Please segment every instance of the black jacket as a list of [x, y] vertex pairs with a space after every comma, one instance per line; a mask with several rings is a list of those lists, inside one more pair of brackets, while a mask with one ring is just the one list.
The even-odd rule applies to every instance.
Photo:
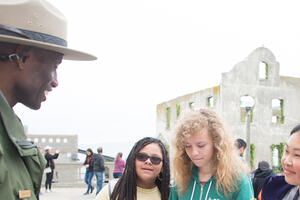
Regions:
[[54, 159], [57, 159], [59, 155], [60, 154], [56, 153], [54, 155], [47, 153], [45, 154], [45, 158], [47, 161], [46, 167], [50, 167], [52, 170], [56, 168], [55, 167]]
[[252, 182], [254, 191], [254, 197], [257, 198], [258, 198], [258, 195], [266, 179], [271, 176], [276, 176], [276, 175], [271, 169], [267, 168], [259, 168], [255, 170], [254, 177]]
[[[93, 172], [93, 166], [92, 159], [93, 155], [89, 156], [86, 156], [86, 158], [84, 162], [84, 165], [87, 165], [88, 163], [89, 167], [85, 169], [87, 170], [85, 171], [92, 172]], [[89, 160], [87, 159], [90, 158]]]
[[103, 172], [105, 169], [103, 156], [99, 154], [95, 154], [92, 156], [92, 160], [91, 160], [93, 167], [94, 172]]

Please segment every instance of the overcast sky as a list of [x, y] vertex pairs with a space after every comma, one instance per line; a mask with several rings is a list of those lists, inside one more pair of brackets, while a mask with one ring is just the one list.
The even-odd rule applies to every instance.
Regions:
[[221, 73], [230, 71], [234, 65], [246, 58], [252, 51], [259, 47], [264, 46], [273, 52], [280, 65], [280, 75], [300, 77], [300, 14], [298, 1], [228, 0], [193, 1], [189, 0], [90, 0], [80, 1], [50, 0], [50, 2], [63, 12], [69, 23], [68, 43], [70, 47], [91, 53], [98, 57], [98, 61], [88, 62], [64, 61], [59, 67], [58, 72], [59, 86], [50, 93], [39, 111], [33, 111], [18, 104], [14, 109], [28, 129], [30, 134], [77, 134], [79, 138], [79, 144], [85, 144], [116, 141], [134, 141], [145, 136], [156, 136], [156, 105], [174, 98], [206, 88], [219, 85], [221, 78]]

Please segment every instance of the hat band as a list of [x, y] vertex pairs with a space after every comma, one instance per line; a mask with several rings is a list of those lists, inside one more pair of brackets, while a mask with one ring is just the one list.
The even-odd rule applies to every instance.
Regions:
[[56, 45], [67, 47], [67, 41], [58, 37], [42, 33], [38, 32], [31, 31], [23, 29], [19, 29], [17, 28], [4, 25], [0, 24], [0, 34], [5, 35], [24, 38], [28, 39]]

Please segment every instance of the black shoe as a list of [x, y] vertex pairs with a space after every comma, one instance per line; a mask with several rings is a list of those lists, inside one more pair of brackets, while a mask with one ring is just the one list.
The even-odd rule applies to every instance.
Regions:
[[88, 195], [90, 193], [86, 192], [82, 195]]
[[92, 187], [90, 193], [92, 193], [94, 189], [94, 187]]

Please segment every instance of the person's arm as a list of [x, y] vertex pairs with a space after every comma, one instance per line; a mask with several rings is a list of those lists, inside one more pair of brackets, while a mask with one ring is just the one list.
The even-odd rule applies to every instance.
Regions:
[[89, 165], [92, 166], [94, 165], [94, 155], [92, 155], [90, 159], [90, 161]]
[[239, 186], [239, 190], [236, 200], [250, 200], [254, 199], [253, 188], [253, 187], [249, 178], [244, 174], [242, 176], [241, 184]]
[[52, 155], [52, 159], [57, 159], [59, 155], [59, 151], [57, 149], [54, 155]]
[[83, 164], [84, 165], [88, 164], [87, 163], [87, 156]]
[[258, 190], [258, 186], [257, 182], [256, 184], [257, 180], [256, 178], [253, 178], [252, 181], [253, 190], [255, 198], [257, 196], [259, 191], [256, 190]]
[[104, 170], [103, 171], [105, 170], [104, 159], [102, 155], [100, 160], [99, 158], [100, 162], [100, 168]]

